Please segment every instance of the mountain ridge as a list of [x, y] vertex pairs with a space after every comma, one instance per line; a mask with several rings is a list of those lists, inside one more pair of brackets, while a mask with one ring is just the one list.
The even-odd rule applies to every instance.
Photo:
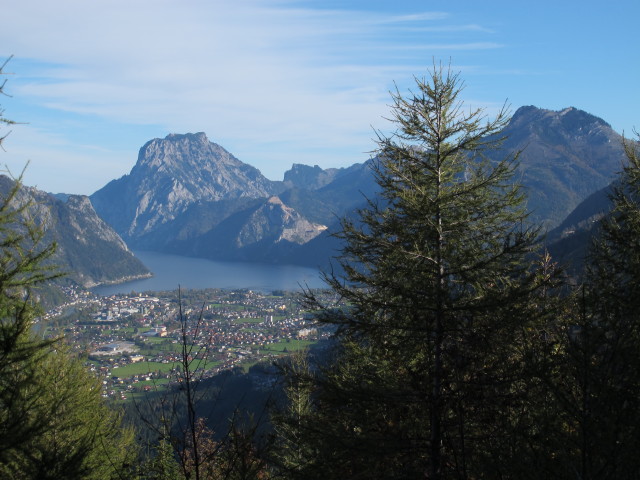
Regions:
[[[33, 187], [22, 186], [18, 192], [16, 200], [19, 204], [31, 203], [33, 207], [31, 213], [35, 220], [41, 224], [44, 230], [43, 243], [48, 244], [55, 242], [58, 247], [52, 258], [53, 263], [59, 266], [61, 271], [67, 274], [63, 281], [72, 281], [86, 288], [93, 287], [102, 284], [115, 283], [136, 278], [142, 278], [152, 275], [149, 271], [133, 254], [119, 235], [103, 220], [96, 213], [88, 197], [80, 195], [65, 195], [64, 200]], [[5, 197], [15, 185], [15, 180], [5, 175], [0, 175], [0, 195]]]
[[528, 195], [528, 206], [534, 222], [542, 224], [549, 230], [554, 228], [583, 200], [594, 191], [603, 188], [611, 182], [625, 159], [621, 135], [614, 131], [608, 123], [598, 117], [573, 107], [569, 107], [558, 111], [543, 109], [532, 106], [518, 108], [502, 133], [506, 138], [501, 151], [520, 152], [518, 174]]
[[[340, 217], [351, 214], [379, 192], [371, 167], [376, 162], [375, 158], [343, 168], [324, 169], [294, 163], [281, 182], [267, 180], [256, 168], [244, 163], [200, 133], [170, 134], [163, 139], [152, 139], [140, 149], [137, 161], [129, 174], [109, 183], [90, 197], [95, 209], [132, 247], [213, 259], [259, 261], [274, 263], [296, 263], [316, 266], [329, 261], [320, 257], [330, 250], [335, 250], [335, 243], [330, 234], [338, 228]], [[573, 107], [557, 111], [525, 106], [516, 110], [503, 132], [506, 138], [500, 151], [487, 152], [490, 158], [497, 159], [520, 152], [517, 178], [526, 190], [532, 220], [551, 231], [587, 196], [611, 183], [623, 160], [622, 138], [602, 119]], [[299, 226], [290, 231], [314, 230], [319, 233], [300, 242], [287, 242], [286, 210]], [[267, 213], [268, 199], [278, 197], [278, 215]]]

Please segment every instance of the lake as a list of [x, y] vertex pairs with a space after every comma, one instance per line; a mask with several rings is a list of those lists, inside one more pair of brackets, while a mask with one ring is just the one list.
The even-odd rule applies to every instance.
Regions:
[[135, 255], [154, 273], [154, 277], [117, 284], [97, 287], [91, 290], [100, 295], [108, 295], [122, 293], [152, 291], [177, 290], [178, 286], [184, 289], [220, 288], [229, 289], [248, 289], [266, 292], [277, 290], [299, 290], [303, 288], [326, 288], [326, 284], [322, 281], [318, 270], [312, 268], [290, 265], [277, 265], [237, 262], [224, 262], [145, 251], [134, 251]]

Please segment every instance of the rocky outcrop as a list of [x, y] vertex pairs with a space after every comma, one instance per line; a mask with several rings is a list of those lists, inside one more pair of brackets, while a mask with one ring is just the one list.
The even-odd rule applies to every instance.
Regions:
[[324, 170], [317, 165], [312, 167], [301, 164], [293, 164], [291, 169], [285, 172], [284, 177], [284, 185], [289, 188], [295, 187], [310, 190], [316, 190], [332, 182], [344, 169], [338, 169], [332, 168]]
[[270, 242], [277, 243], [284, 241], [300, 245], [306, 243], [318, 235], [328, 227], [313, 223], [303, 217], [291, 207], [286, 206], [278, 196], [273, 196], [257, 209], [249, 215], [244, 224], [236, 236], [236, 245], [241, 248], [263, 241], [267, 238]]
[[284, 204], [278, 196], [271, 196], [233, 214], [206, 233], [188, 241], [178, 241], [173, 245], [174, 251], [181, 251], [192, 256], [215, 259], [254, 261], [270, 263], [287, 263], [287, 259], [300, 247], [319, 235], [328, 228], [324, 225], [311, 222], [294, 209]]

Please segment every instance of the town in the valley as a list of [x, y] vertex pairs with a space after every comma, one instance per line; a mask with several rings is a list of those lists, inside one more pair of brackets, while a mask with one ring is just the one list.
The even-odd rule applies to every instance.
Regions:
[[[240, 367], [246, 370], [253, 365], [306, 348], [329, 334], [314, 322], [312, 312], [305, 310], [301, 293], [278, 291], [267, 294], [248, 290], [229, 290], [215, 289], [121, 294], [104, 297], [76, 287], [67, 287], [65, 291], [68, 301], [43, 315], [38, 322], [39, 331], [48, 338], [59, 338], [80, 356], [90, 370], [101, 378], [104, 397], [124, 400], [135, 394], [164, 388], [177, 378], [176, 374], [186, 355], [200, 378], [210, 377], [224, 370]], [[318, 291], [324, 302], [337, 304], [330, 291]]]

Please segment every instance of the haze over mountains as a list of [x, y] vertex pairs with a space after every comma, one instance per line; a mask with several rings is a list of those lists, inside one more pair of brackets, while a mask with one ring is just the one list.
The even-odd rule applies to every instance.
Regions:
[[[60, 246], [57, 261], [73, 273], [73, 280], [87, 286], [147, 275], [149, 271], [130, 253], [129, 248], [140, 249], [218, 260], [234, 260], [325, 267], [340, 246], [330, 234], [339, 228], [339, 218], [350, 215], [379, 191], [370, 167], [375, 158], [346, 168], [331, 169], [295, 164], [284, 175], [283, 181], [270, 181], [257, 169], [239, 160], [221, 146], [210, 141], [204, 133], [190, 134], [174, 134], [147, 142], [140, 150], [137, 161], [129, 174], [110, 182], [88, 198], [80, 196], [55, 196], [27, 187], [23, 195], [30, 195], [49, 210], [48, 238], [57, 241]], [[522, 150], [517, 178], [527, 190], [531, 219], [550, 230], [549, 242], [561, 244], [555, 251], [567, 258], [575, 257], [588, 235], [584, 232], [607, 206], [605, 189], [620, 169], [625, 158], [621, 138], [605, 121], [575, 108], [553, 111], [527, 106], [517, 110], [503, 133], [507, 138], [500, 150], [489, 152], [492, 158], [501, 158], [508, 153]], [[12, 182], [4, 177], [0, 187], [8, 189]]]
[[285, 175], [285, 182], [270, 181], [256, 169], [241, 162], [220, 146], [209, 141], [204, 133], [173, 135], [148, 142], [140, 151], [138, 161], [129, 175], [113, 181], [91, 196], [91, 201], [101, 217], [111, 224], [131, 247], [215, 259], [292, 263], [298, 249], [322, 233], [341, 215], [363, 202], [362, 191], [372, 193], [376, 187], [366, 165], [361, 163], [348, 168], [325, 171], [319, 168], [296, 165]]
[[[214, 259], [322, 265], [335, 247], [329, 237], [339, 217], [350, 214], [378, 190], [367, 162], [340, 169], [326, 169], [296, 164], [284, 174], [284, 181], [270, 181], [254, 168], [239, 160], [221, 146], [209, 141], [204, 133], [182, 135], [172, 134], [163, 139], [153, 139], [141, 148], [137, 162], [129, 174], [111, 182], [90, 197], [98, 214], [118, 232], [130, 247]], [[606, 186], [620, 168], [624, 157], [620, 136], [603, 120], [575, 108], [553, 111], [527, 106], [517, 110], [504, 132], [507, 138], [501, 150], [490, 153], [492, 157], [499, 158], [510, 152], [521, 150], [519, 179], [527, 190], [532, 219], [550, 229], [560, 224], [578, 204], [593, 192]]]

